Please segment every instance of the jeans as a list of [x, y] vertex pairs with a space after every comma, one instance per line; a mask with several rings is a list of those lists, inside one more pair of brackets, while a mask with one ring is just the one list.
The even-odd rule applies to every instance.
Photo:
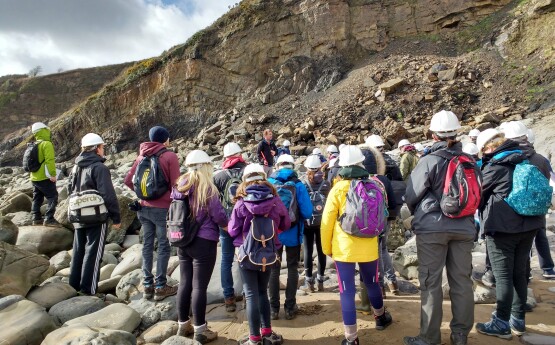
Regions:
[[42, 219], [41, 213], [40, 209], [45, 198], [46, 198], [47, 202], [47, 206], [45, 214], [45, 218], [48, 220], [54, 219], [56, 208], [58, 201], [58, 192], [56, 188], [56, 183], [51, 181], [49, 179], [41, 181], [32, 181], [33, 189], [33, 193], [31, 213], [34, 220], [38, 220]]
[[541, 269], [545, 271], [553, 269], [555, 266], [552, 258], [550, 249], [549, 242], [546, 235], [546, 227], [538, 230], [535, 239], [535, 245], [537, 252]]
[[320, 227], [308, 227], [308, 226], [304, 228], [304, 251], [305, 249], [304, 257], [304, 261], [305, 273], [307, 278], [313, 278], [313, 273], [312, 269], [313, 257], [312, 259], [313, 253], [314, 243], [316, 243], [318, 263], [318, 272], [319, 277], [323, 277], [325, 272], [326, 264], [326, 256], [322, 250], [320, 235]]
[[247, 307], [246, 306], [247, 319], [249, 323], [249, 329], [250, 335], [260, 336], [260, 328], [271, 328], [270, 305], [268, 294], [268, 287], [271, 271], [264, 272], [244, 269], [240, 269], [241, 276], [243, 281], [243, 288], [245, 295]]
[[527, 298], [527, 261], [537, 230], [516, 234], [496, 233], [492, 236], [487, 235], [487, 246], [492, 266], [492, 270], [496, 281], [497, 317], [502, 320], [509, 321], [511, 314], [516, 318], [524, 320], [525, 316], [525, 306]]
[[221, 258], [221, 283], [223, 291], [224, 297], [226, 299], [234, 297], [234, 284], [232, 272], [232, 266], [234, 261], [235, 255], [235, 248], [233, 244], [233, 238], [229, 236], [228, 231], [220, 230]]
[[193, 317], [195, 326], [200, 326], [206, 323], [207, 288], [215, 265], [217, 253], [217, 242], [196, 237], [190, 245], [184, 248], [178, 247], [178, 253], [180, 268], [180, 281], [177, 296], [178, 321], [185, 322], [189, 319], [189, 312], [192, 306]]
[[391, 257], [388, 251], [387, 244], [387, 239], [388, 233], [390, 226], [390, 222], [386, 222], [386, 227], [383, 232], [379, 239], [379, 273], [379, 282], [381, 286], [384, 286], [384, 276], [388, 282], [392, 283], [396, 282], [396, 276]]
[[463, 234], [442, 232], [440, 233], [425, 233], [416, 235], [419, 279], [421, 292], [421, 306], [420, 337], [432, 344], [441, 344], [441, 334], [440, 330], [443, 314], [443, 295], [442, 284], [443, 268], [446, 268], [450, 292], [451, 308], [453, 317], [450, 323], [451, 333], [460, 333], [468, 335], [474, 324], [474, 305], [473, 284], [470, 277], [472, 269], [472, 251], [474, 243], [474, 233]]
[[152, 286], [154, 277], [152, 273], [154, 244], [154, 239], [158, 239], [158, 253], [156, 277], [155, 278], [156, 287], [163, 287], [167, 281], [167, 268], [170, 255], [170, 246], [166, 232], [166, 216], [169, 209], [161, 208], [143, 207], [137, 212], [138, 218], [142, 225], [144, 238], [143, 240], [144, 244], [142, 252], [143, 260], [142, 268], [144, 280], [143, 285], [148, 286]]
[[[285, 310], [292, 311], [296, 304], [296, 294], [298, 286], [299, 275], [298, 270], [298, 265], [300, 257], [300, 244], [299, 246], [285, 247], [288, 273], [287, 276], [287, 281], [285, 295], [286, 297], [284, 305]], [[272, 268], [269, 285], [270, 303], [272, 310], [278, 312], [280, 308], [280, 284], [279, 279], [281, 266], [278, 264]], [[281, 262], [284, 247], [282, 246], [278, 251], [278, 256]]]

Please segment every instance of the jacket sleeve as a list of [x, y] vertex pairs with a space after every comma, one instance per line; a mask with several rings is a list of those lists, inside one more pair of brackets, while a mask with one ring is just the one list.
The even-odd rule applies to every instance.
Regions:
[[312, 217], [313, 206], [311, 201], [310, 196], [305, 186], [302, 182], [296, 182], [297, 199], [299, 210], [300, 215], [302, 219], [308, 219]]
[[283, 203], [279, 197], [275, 197], [274, 200], [275, 200], [276, 212], [278, 213], [280, 221], [279, 220], [278, 229], [278, 233], [280, 233], [291, 228], [291, 220], [290, 220], [288, 211]]
[[100, 164], [94, 168], [93, 175], [94, 180], [98, 191], [100, 193], [104, 200], [110, 216], [114, 224], [119, 224], [121, 220], [119, 204], [113, 185], [110, 172], [108, 168], [104, 164]]
[[229, 220], [228, 226], [228, 230], [227, 230], [230, 237], [234, 238], [241, 234], [242, 230], [244, 226], [245, 218], [239, 215], [239, 210], [241, 206], [242, 208], [243, 202], [242, 200], [238, 200], [234, 207]]
[[262, 141], [258, 144], [257, 149], [257, 157], [259, 161], [259, 163], [264, 164], [264, 160], [262, 152], [263, 148], [263, 144]]
[[414, 211], [419, 203], [425, 196], [430, 186], [429, 177], [429, 173], [428, 164], [418, 164], [409, 177], [407, 184], [406, 192], [404, 196], [405, 201], [410, 211], [414, 214]]
[[482, 195], [479, 208], [482, 213], [490, 198], [493, 196], [495, 187], [496, 187], [496, 182], [498, 181], [502, 174], [498, 173], [502, 170], [493, 166], [486, 166], [482, 171], [482, 179], [483, 177], [482, 186]]
[[325, 255], [331, 256], [332, 252], [332, 243], [334, 227], [339, 215], [340, 201], [339, 196], [339, 192], [337, 188], [332, 188], [326, 201], [322, 217], [320, 232], [321, 230], [321, 240], [322, 250]]
[[214, 194], [208, 203], [209, 207], [208, 212], [211, 219], [219, 226], [223, 228], [228, 226], [228, 218], [226, 213], [220, 201], [218, 194]]
[[129, 188], [132, 190], [134, 190], [133, 181], [133, 177], [136, 171], [138, 165], [141, 159], [141, 156], [140, 156], [138, 157], [137, 157], [128, 173], [127, 174], [124, 180], [124, 184]]
[[55, 177], [56, 175], [55, 156], [55, 152], [53, 144], [49, 141], [44, 141], [43, 144], [44, 163], [47, 169], [50, 176]]

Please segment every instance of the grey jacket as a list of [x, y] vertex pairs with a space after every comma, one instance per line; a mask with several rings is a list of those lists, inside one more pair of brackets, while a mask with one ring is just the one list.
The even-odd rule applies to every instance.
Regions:
[[[470, 216], [462, 218], [450, 218], [444, 215], [440, 208], [440, 201], [443, 190], [445, 177], [449, 161], [432, 153], [439, 150], [444, 149], [451, 154], [458, 155], [462, 154], [462, 144], [458, 143], [447, 149], [445, 143], [436, 143], [432, 148], [432, 152], [421, 159], [419, 163], [412, 172], [407, 182], [407, 188], [404, 198], [410, 211], [414, 216], [412, 224], [414, 230], [416, 234], [422, 233], [445, 232], [475, 234], [474, 216]], [[479, 170], [476, 166], [477, 173], [481, 177]]]

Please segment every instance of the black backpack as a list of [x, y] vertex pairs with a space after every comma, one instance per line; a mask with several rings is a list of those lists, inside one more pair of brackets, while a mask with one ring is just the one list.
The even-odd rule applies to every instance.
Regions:
[[320, 191], [326, 182], [322, 181], [318, 189], [314, 190], [311, 185], [307, 180], [304, 185], [308, 186], [310, 199], [313, 207], [312, 216], [311, 218], [306, 220], [307, 225], [312, 227], [316, 226], [320, 226], [322, 218], [323, 212], [326, 202], [326, 196]]
[[226, 169], [228, 170], [224, 170], [228, 177], [228, 181], [227, 181], [223, 192], [221, 195], [222, 205], [226, 211], [229, 217], [233, 210], [235, 203], [234, 199], [236, 195], [237, 190], [239, 186], [242, 182], [242, 174], [243, 174], [242, 170], [230, 169], [232, 170]]
[[39, 160], [39, 146], [40, 140], [35, 142], [27, 143], [27, 147], [24, 153], [23, 158], [23, 167], [24, 171], [29, 172], [37, 172], [40, 168], [42, 164]]
[[138, 198], [144, 200], [154, 200], [159, 198], [165, 194], [168, 191], [169, 185], [160, 165], [159, 157], [168, 150], [164, 149], [151, 156], [144, 156], [143, 158], [137, 166], [133, 179], [134, 190]]
[[166, 218], [167, 237], [171, 246], [178, 247], [185, 247], [191, 244], [196, 237], [196, 236], [201, 225], [193, 219], [188, 195], [182, 200], [178, 199], [172, 200]]

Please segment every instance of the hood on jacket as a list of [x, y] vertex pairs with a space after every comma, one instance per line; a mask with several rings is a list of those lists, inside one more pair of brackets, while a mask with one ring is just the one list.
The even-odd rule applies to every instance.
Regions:
[[494, 152], [483, 155], [482, 162], [483, 160], [483, 165], [488, 164], [500, 164], [504, 163], [515, 164], [515, 165], [520, 163], [526, 159], [526, 156], [521, 151], [518, 143], [514, 141], [509, 139], [504, 142], [501, 146], [497, 148]]
[[299, 176], [297, 174], [294, 170], [288, 168], [283, 168], [273, 173], [271, 177], [283, 183]]
[[446, 141], [438, 141], [440, 142], [435, 142], [429, 149], [429, 150], [428, 154], [440, 150], [449, 148]]
[[369, 174], [369, 172], [363, 167], [356, 165], [352, 165], [354, 166], [348, 166], [343, 168], [339, 171], [339, 175], [344, 178], [349, 179], [357, 179], [368, 178]]
[[362, 143], [359, 147], [365, 157], [363, 164], [370, 174], [385, 175], [386, 171], [386, 163], [382, 153], [377, 149], [371, 146]]
[[36, 140], [49, 141], [51, 141], [51, 132], [49, 128], [42, 128], [35, 133], [34, 132], [34, 136]]
[[97, 162], [101, 162], [102, 163], [106, 161], [106, 159], [105, 158], [98, 155], [94, 152], [83, 152], [76, 158], [75, 162], [79, 167], [83, 168], [91, 165]]
[[324, 180], [324, 176], [323, 172], [319, 171], [317, 172], [316, 172], [313, 178], [312, 184], [316, 184], [317, 185], [323, 182]]
[[163, 143], [153, 142], [144, 142], [140, 144], [140, 155], [145, 156], [151, 156], [166, 148]]
[[245, 206], [249, 212], [255, 215], [266, 215], [270, 214], [275, 206], [275, 202], [274, 197], [271, 190], [268, 186], [262, 185], [252, 185], [246, 188], [247, 196], [244, 197], [243, 200]]
[[533, 156], [536, 152], [534, 146], [530, 143], [528, 141], [526, 136], [523, 136], [523, 137], [511, 139], [511, 140], [516, 142], [519, 146], [519, 148], [525, 156], [529, 158], [529, 157]]

